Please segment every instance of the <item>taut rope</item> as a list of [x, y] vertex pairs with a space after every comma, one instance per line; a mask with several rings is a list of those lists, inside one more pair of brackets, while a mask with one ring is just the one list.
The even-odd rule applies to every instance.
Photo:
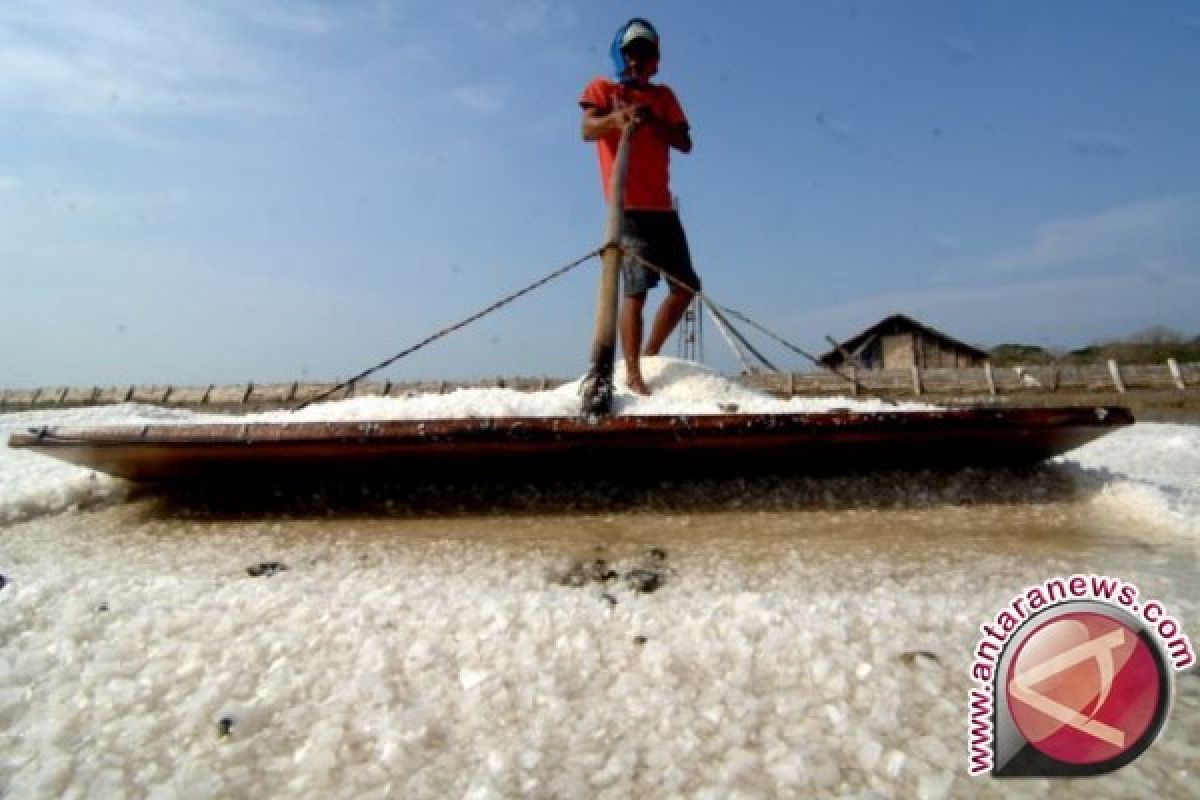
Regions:
[[449, 334], [458, 330], [559, 277], [601, 253], [601, 249], [596, 249], [576, 260], [557, 269], [540, 279], [502, 298], [476, 313], [436, 332], [417, 343], [365, 370], [316, 397], [306, 401], [292, 409], [297, 411], [331, 396], [344, 388], [351, 387], [359, 381]]
[[633, 258], [641, 265], [657, 272], [670, 282], [695, 293], [714, 315], [714, 319], [728, 327], [729, 331], [761, 361], [772, 370], [779, 372], [774, 366], [749, 345], [744, 336], [737, 332], [729, 321], [722, 316], [722, 312], [735, 317], [794, 352], [802, 356], [820, 368], [829, 371], [854, 385], [857, 391], [892, 405], [897, 405], [896, 401], [882, 396], [868, 390], [855, 378], [821, 361], [797, 346], [752, 320], [740, 312], [718, 304], [702, 292], [698, 291], [671, 275], [662, 268], [634, 253]]

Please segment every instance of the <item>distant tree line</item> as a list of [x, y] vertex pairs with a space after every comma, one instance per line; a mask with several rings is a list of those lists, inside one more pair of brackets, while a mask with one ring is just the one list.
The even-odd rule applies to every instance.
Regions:
[[1121, 363], [1161, 363], [1172, 357], [1181, 363], [1200, 362], [1200, 335], [1189, 337], [1166, 326], [1153, 326], [1123, 338], [1095, 342], [1085, 347], [1068, 351], [1031, 345], [1011, 343], [997, 345], [988, 352], [994, 366], [1022, 366], [1052, 364], [1085, 364], [1114, 359]]

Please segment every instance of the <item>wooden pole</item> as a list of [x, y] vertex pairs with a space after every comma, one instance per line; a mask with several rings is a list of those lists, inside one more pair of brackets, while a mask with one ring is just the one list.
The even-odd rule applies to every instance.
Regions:
[[843, 356], [844, 362], [847, 366], [853, 366], [858, 364], [858, 358], [846, 350], [844, 348], [839, 342], [827, 334], [825, 337], [827, 341], [833, 345], [835, 349]]
[[597, 295], [595, 325], [591, 353], [591, 367], [582, 385], [583, 411], [590, 414], [604, 415], [611, 412], [613, 389], [613, 374], [616, 346], [619, 274], [623, 253], [621, 246], [624, 200], [629, 144], [633, 126], [627, 126], [622, 132], [611, 177], [609, 211], [605, 233], [601, 275]]
[[1126, 389], [1121, 376], [1119, 366], [1115, 360], [1109, 359], [1107, 362], [1108, 370], [1114, 386], [1118, 393], [1125, 393]]
[[1175, 358], [1168, 358], [1167, 361], [1168, 368], [1176, 387], [1180, 390], [1185, 390], [1186, 388], [1181, 371]]

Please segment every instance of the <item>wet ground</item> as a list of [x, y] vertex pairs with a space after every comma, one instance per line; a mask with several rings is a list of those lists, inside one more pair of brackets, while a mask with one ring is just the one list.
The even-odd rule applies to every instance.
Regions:
[[[981, 625], [1024, 586], [1058, 575], [1091, 571], [1131, 580], [1195, 630], [1200, 604], [1197, 544], [1165, 523], [1152, 523], [1076, 468], [638, 485], [609, 484], [449, 488], [432, 486], [248, 487], [136, 495], [128, 502], [31, 520], [0, 530], [10, 612], [0, 627], [5, 687], [26, 682], [35, 692], [0, 709], [9, 732], [0, 778], [16, 796], [52, 796], [62, 790], [192, 785], [219, 793], [358, 794], [365, 796], [644, 796], [676, 792], [717, 796], [963, 796], [1194, 797], [1200, 742], [1200, 674], [1181, 673], [1168, 730], [1146, 755], [1114, 776], [1057, 784], [967, 779], [965, 724], [970, 659]], [[38, 765], [53, 755], [59, 774]]]

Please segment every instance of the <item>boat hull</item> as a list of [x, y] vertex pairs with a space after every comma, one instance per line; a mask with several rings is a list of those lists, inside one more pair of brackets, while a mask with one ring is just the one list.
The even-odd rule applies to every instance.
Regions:
[[529, 476], [808, 473], [1033, 464], [1072, 449], [1134, 421], [1127, 408], [959, 409], [910, 412], [835, 412], [791, 414], [733, 414], [586, 418], [543, 417], [224, 424], [166, 424], [80, 428], [50, 427], [12, 435], [9, 444], [134, 481], [153, 482], [236, 479], [297, 474], [328, 478], [363, 473], [391, 479], [478, 475], [504, 477]]

